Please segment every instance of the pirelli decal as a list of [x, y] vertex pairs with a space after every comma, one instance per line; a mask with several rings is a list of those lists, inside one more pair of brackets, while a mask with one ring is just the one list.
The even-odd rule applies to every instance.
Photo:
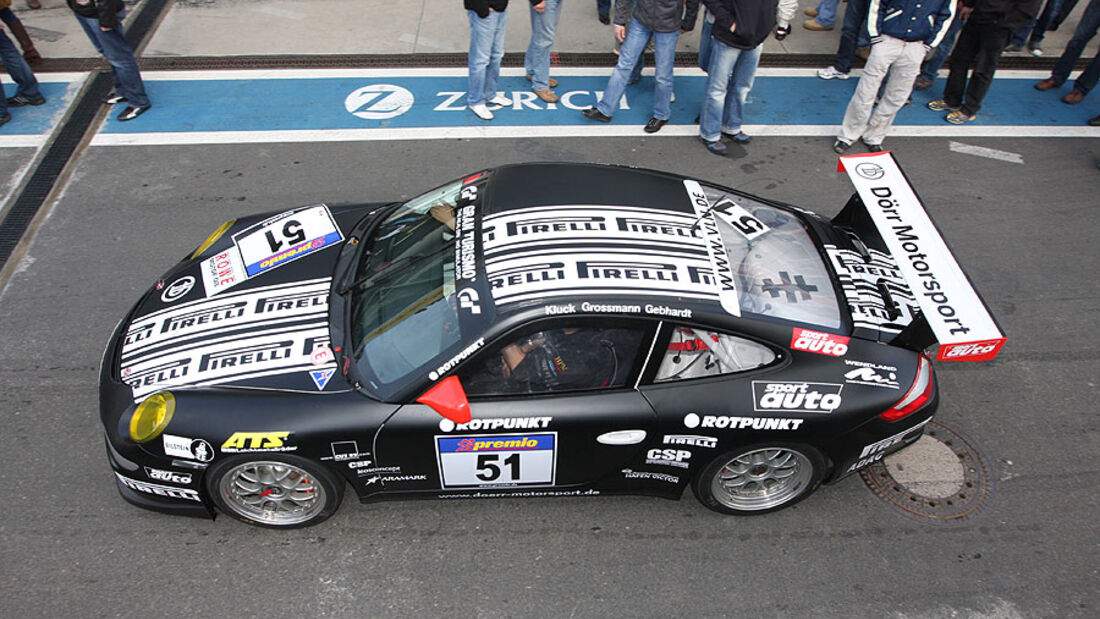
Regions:
[[327, 304], [329, 278], [292, 285], [272, 286], [244, 293], [230, 294], [177, 307], [135, 319], [125, 337], [121, 361], [121, 379], [132, 388], [135, 401], [161, 389], [175, 386], [216, 384], [291, 372], [318, 371], [337, 367], [334, 360], [318, 364], [314, 352], [329, 347]]
[[482, 233], [486, 272], [495, 304], [502, 304], [586, 293], [591, 295], [614, 294], [629, 290], [652, 296], [683, 297], [708, 301], [718, 301], [719, 282], [730, 277], [716, 275], [701, 230], [693, 227], [696, 218], [690, 213], [654, 209], [574, 205], [531, 208], [488, 216], [483, 222]]

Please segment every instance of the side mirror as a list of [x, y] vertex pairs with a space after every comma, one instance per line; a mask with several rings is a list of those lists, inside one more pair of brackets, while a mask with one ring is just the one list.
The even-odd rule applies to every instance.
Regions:
[[472, 418], [467, 397], [458, 377], [452, 375], [439, 382], [417, 399], [417, 402], [430, 407], [443, 417], [456, 423], [468, 423]]

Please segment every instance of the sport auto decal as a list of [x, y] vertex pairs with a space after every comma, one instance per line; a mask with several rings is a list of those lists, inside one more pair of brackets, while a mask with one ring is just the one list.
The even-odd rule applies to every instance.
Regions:
[[[825, 249], [835, 270], [855, 326], [875, 329], [886, 332], [897, 332], [912, 321], [919, 307], [913, 294], [896, 263], [889, 254], [869, 248], [871, 262], [865, 262], [862, 256], [857, 252], [826, 245]], [[893, 318], [878, 287], [880, 280], [888, 290], [900, 314]]]
[[269, 432], [235, 432], [221, 445], [220, 450], [224, 453], [278, 452], [287, 452], [297, 450], [297, 446], [286, 445], [292, 434], [288, 431], [281, 431]]
[[838, 357], [844, 356], [847, 352], [850, 339], [849, 337], [814, 331], [795, 327], [792, 332], [791, 349]]
[[798, 430], [804, 421], [804, 419], [725, 416], [706, 415], [702, 416], [695, 413], [688, 413], [683, 420], [685, 427], [690, 428], [741, 429], [766, 430]]
[[436, 452], [442, 486], [448, 488], [500, 486], [554, 485], [556, 458], [556, 433], [536, 434], [435, 436]]
[[153, 480], [185, 485], [191, 484], [192, 476], [190, 473], [179, 473], [172, 471], [148, 467], [144, 467], [145, 472], [148, 477]]
[[752, 381], [754, 397], [754, 410], [758, 412], [780, 411], [784, 412], [831, 413], [842, 404], [841, 392], [843, 386], [838, 384], [809, 382], [774, 382]]
[[124, 476], [116, 472], [116, 476], [121, 483], [127, 487], [135, 491], [159, 496], [169, 498], [188, 500], [198, 502], [202, 502], [197, 492], [191, 489], [157, 484], [144, 481], [135, 480]]

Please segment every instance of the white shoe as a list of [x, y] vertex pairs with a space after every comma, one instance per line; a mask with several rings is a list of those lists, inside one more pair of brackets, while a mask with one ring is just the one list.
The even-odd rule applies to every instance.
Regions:
[[819, 78], [828, 80], [829, 79], [838, 79], [845, 80], [850, 77], [849, 73], [839, 72], [834, 66], [830, 66], [824, 69], [819, 69], [818, 74]]
[[490, 111], [484, 103], [478, 104], [468, 107], [472, 112], [480, 118], [484, 120], [492, 120], [494, 117], [493, 113]]
[[512, 106], [512, 99], [499, 94], [488, 100], [487, 104], [502, 107]]

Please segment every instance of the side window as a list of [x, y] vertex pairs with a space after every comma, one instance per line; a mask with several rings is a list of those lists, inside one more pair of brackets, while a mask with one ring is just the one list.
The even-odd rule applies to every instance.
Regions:
[[775, 360], [776, 356], [772, 350], [760, 344], [737, 336], [695, 328], [676, 326], [655, 377], [654, 382], [666, 382], [741, 372], [766, 365]]
[[473, 360], [458, 374], [469, 396], [484, 396], [519, 394], [540, 394], [569, 391], [623, 387], [632, 372], [645, 331], [641, 329], [608, 328], [588, 325], [553, 325], [558, 327], [535, 331], [527, 330], [513, 337], [507, 337], [504, 344], [495, 346]]

